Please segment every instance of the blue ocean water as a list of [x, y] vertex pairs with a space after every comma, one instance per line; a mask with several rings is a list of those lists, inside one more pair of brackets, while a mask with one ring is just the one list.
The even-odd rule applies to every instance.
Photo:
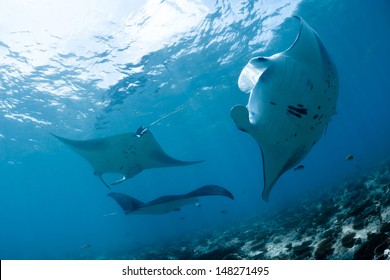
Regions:
[[[96, 259], [115, 258], [119, 252], [130, 254], [133, 248], [165, 244], [181, 238], [195, 239], [205, 233], [225, 230], [241, 220], [286, 208], [325, 192], [331, 194], [333, 188], [390, 159], [390, 82], [387, 76], [387, 66], [390, 61], [389, 3], [385, 0], [315, 1], [306, 0], [222, 1], [195, 0], [161, 1], [129, 1], [119, 0], [102, 3], [71, 1], [41, 1], [3, 1], [0, 13], [0, 155], [0, 259]], [[273, 189], [268, 204], [262, 200], [263, 176], [260, 150], [250, 135], [238, 131], [230, 115], [231, 106], [247, 103], [248, 97], [237, 88], [237, 79], [242, 69], [253, 56], [269, 55], [285, 50], [293, 41], [300, 27], [292, 15], [300, 15], [315, 29], [326, 46], [338, 69], [340, 85], [337, 113], [329, 124], [325, 134], [301, 164], [305, 166], [304, 170], [286, 172]], [[168, 194], [183, 194], [206, 184], [217, 184], [230, 190], [236, 196], [234, 201], [221, 197], [200, 198], [201, 207], [185, 206], [180, 211], [158, 216], [111, 214], [120, 210], [117, 204], [107, 196], [109, 191], [94, 174], [88, 163], [52, 136], [47, 131], [74, 139], [88, 139], [135, 131], [141, 125], [147, 125], [180, 108], [184, 109], [149, 128], [168, 155], [185, 160], [206, 160], [202, 163], [190, 166], [147, 170], [112, 189], [146, 201]], [[353, 161], [346, 161], [345, 156], [354, 155]]]

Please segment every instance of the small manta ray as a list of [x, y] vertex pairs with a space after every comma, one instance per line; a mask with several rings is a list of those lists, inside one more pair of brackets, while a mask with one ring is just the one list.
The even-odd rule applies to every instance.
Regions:
[[162, 196], [149, 202], [145, 203], [127, 195], [120, 193], [113, 192], [107, 195], [111, 197], [119, 204], [125, 214], [146, 214], [157, 215], [180, 210], [180, 207], [186, 205], [191, 204], [195, 205], [198, 197], [205, 196], [224, 196], [229, 198], [233, 200], [234, 198], [231, 192], [224, 188], [219, 186], [213, 185], [207, 185], [197, 189], [186, 194], [178, 195], [172, 195]]
[[[203, 161], [184, 161], [178, 160], [167, 155], [164, 151], [148, 128], [157, 122], [157, 121], [146, 127], [142, 126], [134, 133], [128, 133], [89, 140], [73, 140], [61, 137], [51, 133], [55, 137], [69, 147], [75, 152], [88, 161], [94, 170], [94, 174], [98, 176], [105, 185], [110, 188], [108, 184], [103, 179], [102, 175], [106, 173], [118, 173], [123, 175], [123, 178], [111, 184], [112, 185], [121, 183], [127, 179], [131, 178], [138, 174], [144, 170], [153, 168], [181, 166], [195, 164]], [[168, 114], [170, 115], [178, 111]], [[166, 118], [168, 115], [160, 119]]]
[[300, 17], [296, 16], [300, 23], [300, 30], [293, 44], [286, 51], [267, 57], [256, 57], [251, 59], [241, 72], [238, 82], [240, 90], [250, 94], [247, 106], [239, 105], [232, 108], [231, 115], [238, 129], [251, 134], [259, 146], [262, 152], [264, 181], [263, 200], [268, 201], [271, 190], [280, 176], [285, 172], [298, 164], [309, 152], [321, 137], [331, 118], [336, 112], [336, 103], [338, 95], [338, 76], [336, 68], [316, 32]]

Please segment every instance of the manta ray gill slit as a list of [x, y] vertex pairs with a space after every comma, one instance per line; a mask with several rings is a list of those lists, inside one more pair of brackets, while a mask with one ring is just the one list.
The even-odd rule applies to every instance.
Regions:
[[298, 104], [297, 107], [296, 107], [289, 105], [288, 106], [287, 112], [298, 118], [302, 118], [302, 115], [307, 115], [308, 111], [306, 107], [305, 109], [302, 104]]

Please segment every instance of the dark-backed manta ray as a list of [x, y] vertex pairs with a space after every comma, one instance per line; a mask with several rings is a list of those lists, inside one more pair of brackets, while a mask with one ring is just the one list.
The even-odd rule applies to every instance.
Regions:
[[302, 19], [296, 16], [300, 23], [300, 30], [293, 44], [286, 51], [267, 57], [258, 57], [252, 58], [242, 71], [238, 81], [238, 85], [241, 91], [250, 93], [249, 100], [247, 106], [239, 105], [232, 108], [231, 115], [239, 129], [252, 135], [260, 147], [262, 153], [264, 180], [263, 200], [268, 201], [271, 190], [278, 179], [282, 174], [296, 165], [307, 155], [314, 145], [321, 137], [330, 119], [336, 112], [336, 103], [338, 95], [338, 77], [336, 68], [316, 32]]
[[229, 198], [233, 200], [234, 198], [233, 194], [225, 188], [215, 185], [207, 185], [197, 189], [186, 194], [178, 195], [172, 195], [162, 196], [149, 202], [145, 203], [138, 200], [130, 196], [120, 193], [113, 192], [107, 195], [111, 197], [119, 204], [125, 214], [148, 214], [157, 215], [179, 210], [181, 206], [190, 204], [194, 204], [197, 202], [197, 198], [203, 196], [224, 196]]
[[109, 186], [103, 179], [102, 175], [106, 173], [115, 173], [122, 174], [123, 178], [110, 185], [118, 184], [127, 179], [131, 178], [146, 169], [165, 167], [181, 166], [195, 164], [203, 161], [184, 161], [173, 158], [166, 154], [149, 129], [142, 126], [134, 133], [126, 133], [107, 137], [88, 140], [73, 140], [61, 137], [51, 133], [55, 137], [66, 145], [90, 163], [95, 173], [108, 188]]

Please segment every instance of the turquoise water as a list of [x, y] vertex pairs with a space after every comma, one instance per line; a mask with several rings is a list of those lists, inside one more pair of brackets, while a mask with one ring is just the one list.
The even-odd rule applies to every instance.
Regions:
[[[389, 4], [385, 1], [293, 1], [116, 1], [107, 4], [79, 3], [75, 1], [43, 1], [39, 3], [4, 1], [0, 14], [0, 211], [0, 259], [47, 259], [114, 258], [118, 251], [129, 251], [147, 244], [169, 244], [173, 240], [225, 229], [243, 219], [295, 205], [298, 198], [310, 198], [321, 192], [332, 192], [332, 188], [389, 159], [390, 153], [389, 81], [387, 67], [390, 61]], [[261, 198], [263, 179], [260, 150], [250, 136], [237, 130], [230, 116], [230, 108], [237, 104], [247, 104], [248, 97], [237, 88], [237, 79], [244, 65], [254, 56], [269, 55], [285, 50], [294, 40], [299, 26], [291, 15], [300, 15], [317, 31], [338, 68], [340, 85], [337, 113], [330, 122], [325, 134], [302, 163], [304, 170], [286, 172], [277, 183], [267, 204]], [[200, 164], [190, 166], [147, 170], [112, 189], [146, 201], [168, 194], [182, 194], [207, 184], [218, 184], [228, 189], [236, 196], [234, 201], [219, 197], [200, 198], [201, 207], [185, 206], [180, 211], [158, 216], [108, 214], [119, 211], [118, 205], [106, 195], [110, 192], [93, 173], [91, 166], [46, 131], [74, 139], [87, 139], [134, 131], [141, 125], [147, 125], [180, 108], [184, 109], [149, 128], [168, 155], [185, 160], [206, 160]], [[346, 162], [345, 157], [352, 154], [355, 158]]]

